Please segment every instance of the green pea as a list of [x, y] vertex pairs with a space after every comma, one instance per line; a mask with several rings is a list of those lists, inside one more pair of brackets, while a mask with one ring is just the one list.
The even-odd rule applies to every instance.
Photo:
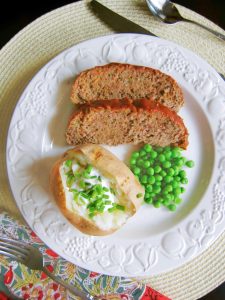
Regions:
[[152, 185], [148, 184], [148, 186], [147, 184], [145, 188], [147, 190], [145, 191], [152, 192]]
[[167, 172], [167, 173], [169, 176], [173, 176], [175, 172], [173, 168], [169, 168]]
[[154, 168], [154, 172], [156, 173], [160, 173], [162, 169], [159, 165], [156, 165]]
[[163, 178], [164, 177], [168, 174], [163, 170], [161, 172], [160, 170], [160, 174]]
[[150, 193], [147, 193], [146, 191], [144, 198], [149, 198], [150, 197]]
[[173, 179], [171, 176], [167, 175], [166, 175], [163, 180], [164, 180], [165, 183], [170, 183]]
[[176, 188], [179, 187], [180, 184], [176, 181], [174, 181], [171, 183], [174, 190]]
[[166, 162], [162, 162], [164, 163], [162, 164], [165, 169], [166, 167], [166, 169], [171, 167], [171, 162], [167, 161], [164, 161]]
[[131, 157], [136, 159], [137, 158], [138, 158], [140, 154], [138, 153], [140, 152], [136, 151], [134, 152], [133, 152]]
[[175, 197], [172, 193], [167, 195], [171, 196], [170, 197], [170, 201], [172, 201], [176, 198]]
[[155, 175], [155, 180], [158, 181], [162, 181], [163, 177], [160, 175]]
[[133, 172], [135, 175], [139, 175], [141, 172], [140, 168], [136, 167], [135, 167], [133, 171]]
[[162, 193], [165, 198], [168, 194], [168, 191], [164, 190], [163, 189]]
[[178, 152], [177, 148], [174, 148], [171, 152], [171, 156], [172, 158], [176, 158], [180, 156], [179, 154], [179, 150]]
[[130, 161], [131, 166], [132, 165], [136, 165], [136, 159], [134, 158], [133, 157]]
[[184, 187], [180, 187], [181, 191], [181, 193], [184, 193], [185, 192], [185, 188]]
[[146, 172], [147, 175], [154, 175], [154, 169], [150, 167], [150, 168], [147, 169]]
[[145, 152], [150, 153], [152, 150], [152, 146], [148, 144], [147, 143], [144, 147]]
[[143, 149], [141, 149], [139, 153], [140, 153], [140, 157], [142, 157], [146, 156], [146, 151]]
[[146, 175], [142, 175], [144, 176], [141, 176], [140, 181], [142, 183], [147, 183], [148, 181], [148, 177]]
[[162, 202], [164, 206], [168, 206], [170, 202], [168, 199], [163, 199], [163, 202]]
[[169, 160], [170, 159], [172, 155], [171, 151], [168, 151], [164, 154], [166, 159]]
[[182, 201], [182, 199], [180, 198], [175, 198], [174, 201], [175, 204], [180, 204]]
[[143, 166], [146, 168], [150, 167], [151, 164], [150, 161], [144, 161]]
[[153, 192], [149, 193], [149, 194], [152, 199], [154, 199], [155, 195], [155, 194], [156, 193]]
[[177, 197], [180, 193], [181, 195], [181, 188], [179, 187], [176, 188], [172, 191], [174, 191], [174, 195], [177, 195]]
[[175, 211], [176, 209], [176, 205], [174, 204], [170, 204], [167, 206], [170, 211]]
[[188, 179], [185, 177], [186, 178], [181, 178], [181, 183], [183, 184], [187, 184], [188, 183]]
[[194, 161], [192, 160], [190, 160], [186, 162], [186, 166], [190, 168], [194, 167]]
[[183, 170], [182, 169], [179, 173], [179, 176], [182, 178], [186, 177], [186, 172]]
[[154, 184], [161, 187], [162, 183], [161, 181], [156, 181]]
[[153, 199], [151, 198], [145, 198], [144, 201], [148, 204], [152, 204], [153, 203]]
[[137, 166], [142, 167], [144, 163], [144, 160], [142, 159], [138, 159], [137, 162]]
[[155, 159], [157, 156], [158, 155], [156, 151], [151, 151], [151, 158]]
[[166, 159], [164, 154], [160, 154], [158, 157], [158, 159], [161, 163], [165, 161]]
[[155, 150], [158, 154], [159, 153], [163, 152], [163, 149], [160, 147], [156, 147]]
[[180, 182], [181, 180], [182, 179], [178, 176], [175, 176], [174, 179], [175, 181]]
[[166, 187], [165, 185], [164, 191], [171, 192], [173, 189], [172, 185], [167, 185]]
[[166, 151], [170, 151], [171, 149], [171, 147], [169, 146], [167, 146], [163, 149]]
[[182, 158], [179, 158], [178, 160], [177, 158], [176, 165], [180, 167], [183, 166], [184, 163]]
[[174, 176], [177, 176], [179, 174], [180, 168], [177, 166], [175, 166], [173, 167], [174, 171]]
[[148, 183], [150, 184], [154, 184], [155, 182], [155, 177], [150, 175], [148, 178]]
[[160, 196], [157, 200], [161, 203], [163, 203], [164, 199], [161, 197]]
[[164, 195], [163, 198], [169, 201], [171, 201], [171, 194], [168, 193]]
[[155, 208], [159, 208], [161, 205], [160, 201], [157, 200], [153, 202], [153, 205]]
[[153, 193], [154, 191], [156, 195], [157, 194], [161, 192], [161, 187], [157, 185], [154, 185], [153, 188]]

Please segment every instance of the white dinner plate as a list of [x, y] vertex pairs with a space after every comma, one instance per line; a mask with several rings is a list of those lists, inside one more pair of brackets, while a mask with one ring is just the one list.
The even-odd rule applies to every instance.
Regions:
[[[225, 228], [225, 83], [212, 67], [193, 53], [171, 42], [150, 36], [131, 34], [116, 34], [86, 41], [66, 50], [53, 59], [40, 70], [30, 82], [20, 98], [14, 112], [8, 132], [7, 151], [7, 165], [10, 184], [17, 204], [27, 223], [47, 245], [70, 262], [93, 271], [111, 275], [136, 276], [144, 276], [158, 274], [178, 267], [199, 254], [214, 241]], [[180, 113], [189, 131], [189, 147], [184, 153], [185, 157], [195, 161], [195, 168], [187, 170], [189, 182], [181, 204], [174, 213], [163, 207], [157, 209], [145, 203], [133, 218], [128, 221], [126, 225], [114, 234], [104, 237], [96, 237], [84, 235], [71, 225], [58, 209], [49, 190], [49, 175], [51, 167], [56, 160], [68, 147], [65, 141], [65, 129], [73, 107], [69, 99], [72, 83], [76, 75], [82, 71], [98, 65], [103, 65], [110, 62], [119, 62], [154, 67], [173, 76], [182, 88], [185, 98], [185, 104]], [[106, 147], [121, 159], [127, 161], [127, 155], [132, 150], [132, 146], [122, 145], [117, 147]]]

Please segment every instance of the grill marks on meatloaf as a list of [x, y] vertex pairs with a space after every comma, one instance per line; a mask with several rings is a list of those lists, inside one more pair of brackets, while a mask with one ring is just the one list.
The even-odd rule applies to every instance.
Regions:
[[76, 78], [72, 89], [71, 100], [75, 103], [88, 103], [96, 100], [122, 99], [127, 98], [134, 99], [150, 99], [163, 104], [173, 110], [178, 111], [184, 102], [182, 91], [174, 79], [158, 70], [141, 66], [137, 66], [126, 64], [112, 63], [104, 66], [99, 66], [83, 72]]
[[68, 144], [75, 145], [88, 143], [113, 145], [124, 144], [137, 144], [143, 142], [153, 145], [162, 146], [172, 145], [181, 147], [185, 149], [188, 144], [188, 133], [181, 118], [176, 113], [161, 105], [151, 100], [142, 99], [134, 101], [125, 99], [123, 100], [110, 100], [98, 101], [89, 105], [81, 105], [79, 109], [70, 120], [67, 130], [66, 137]]

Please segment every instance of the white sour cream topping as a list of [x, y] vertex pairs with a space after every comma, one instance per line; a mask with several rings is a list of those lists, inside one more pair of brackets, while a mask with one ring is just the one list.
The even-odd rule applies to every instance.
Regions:
[[[129, 211], [125, 210], [126, 211], [116, 210], [112, 213], [108, 212], [108, 209], [111, 208], [113, 203], [120, 204], [118, 198], [120, 196], [118, 189], [115, 196], [112, 192], [110, 192], [110, 188], [114, 187], [113, 181], [106, 177], [102, 175], [103, 174], [93, 167], [91, 171], [90, 176], [96, 176], [96, 178], [85, 179], [85, 182], [89, 182], [92, 186], [100, 183], [103, 187], [109, 188], [109, 191], [103, 192], [110, 197], [106, 199], [112, 203], [105, 205], [104, 211], [102, 213], [98, 213], [91, 219], [97, 226], [103, 230], [109, 230], [118, 227], [122, 226], [130, 215]], [[77, 212], [81, 216], [89, 220], [89, 211], [87, 207], [89, 200], [85, 198], [80, 195], [81, 203], [77, 203], [74, 199], [73, 191], [72, 193], [70, 189], [75, 189], [81, 192], [82, 188], [75, 182], [69, 188], [67, 185], [67, 177], [66, 173], [71, 169], [64, 164], [60, 168], [60, 173], [66, 197], [66, 205], [67, 209]], [[82, 172], [86, 166], [84, 167], [79, 166], [76, 160], [72, 160], [72, 170], [74, 172]], [[98, 179], [99, 175], [101, 178], [101, 183]], [[115, 190], [115, 188], [112, 189]]]

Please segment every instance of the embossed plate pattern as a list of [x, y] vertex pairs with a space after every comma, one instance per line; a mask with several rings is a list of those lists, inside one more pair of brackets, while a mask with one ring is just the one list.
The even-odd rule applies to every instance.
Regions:
[[[94, 271], [112, 275], [135, 276], [146, 276], [164, 272], [177, 267], [199, 254], [215, 240], [225, 227], [225, 100], [225, 84], [213, 68], [193, 53], [173, 43], [157, 38], [134, 34], [118, 34], [86, 41], [62, 52], [39, 71], [26, 88], [17, 105], [12, 118], [8, 134], [7, 149], [7, 165], [10, 184], [17, 204], [27, 222], [45, 243], [63, 257], [75, 264]], [[48, 178], [52, 164], [68, 147], [65, 143], [64, 134], [68, 118], [74, 106], [69, 101], [70, 88], [75, 76], [85, 69], [110, 62], [120, 62], [148, 66], [160, 69], [174, 77], [182, 88], [185, 96], [185, 104], [180, 113], [190, 133], [190, 144], [184, 155], [194, 160], [196, 165], [194, 169], [188, 170], [189, 184], [182, 203], [174, 214], [163, 208], [156, 209], [144, 204], [137, 214], [119, 231], [108, 237], [93, 237], [84, 235], [75, 229], [58, 210], [49, 191]], [[133, 146], [107, 147], [121, 159], [126, 160]]]

